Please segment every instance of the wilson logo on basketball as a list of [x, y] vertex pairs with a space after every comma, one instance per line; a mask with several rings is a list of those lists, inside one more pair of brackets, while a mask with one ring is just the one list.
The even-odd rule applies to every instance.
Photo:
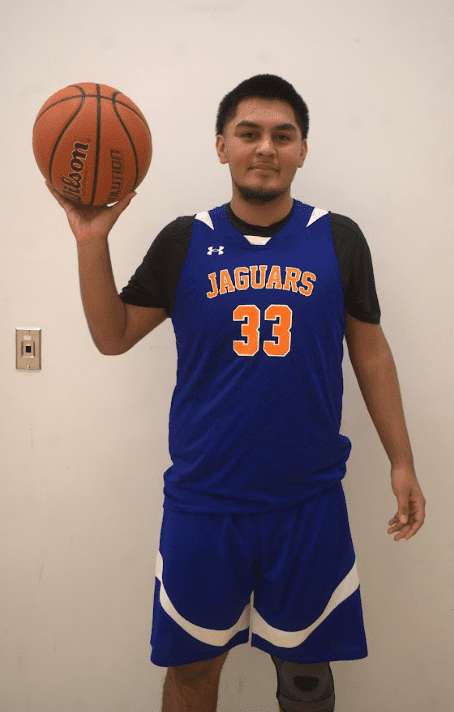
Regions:
[[74, 150], [72, 153], [72, 159], [70, 163], [71, 172], [61, 178], [63, 185], [64, 183], [63, 192], [69, 197], [82, 203], [82, 193], [81, 189], [82, 175], [89, 146], [89, 144], [84, 144], [76, 142], [74, 145]]

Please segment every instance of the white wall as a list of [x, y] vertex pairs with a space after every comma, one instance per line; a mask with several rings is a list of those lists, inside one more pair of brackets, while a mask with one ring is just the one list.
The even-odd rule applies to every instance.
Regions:
[[[31, 136], [35, 115], [47, 96], [74, 82], [93, 81], [115, 86], [136, 101], [150, 122], [154, 145], [153, 163], [138, 195], [110, 234], [111, 253], [118, 290], [127, 282], [159, 230], [177, 216], [206, 210], [231, 199], [229, 167], [219, 165], [214, 147], [214, 121], [220, 99], [243, 79], [261, 72], [277, 73], [292, 82], [308, 103], [311, 121], [308, 156], [293, 185], [293, 196], [312, 205], [348, 215], [362, 226], [372, 252], [384, 331], [396, 360], [419, 481], [427, 501], [427, 522], [413, 540], [396, 542], [386, 531], [397, 506], [390, 484], [390, 465], [367, 412], [346, 352], [343, 432], [352, 439], [353, 449], [344, 483], [358, 563], [369, 651], [366, 660], [333, 662], [338, 712], [425, 712], [452, 708], [454, 541], [452, 510], [454, 491], [452, 472], [454, 311], [451, 272], [453, 257], [453, 68], [454, 8], [452, 1], [412, 0], [305, 0], [225, 0], [154, 2], [147, 0], [78, 2], [3, 0], [1, 52], [3, 102], [1, 108], [0, 413], [0, 572], [0, 712], [158, 712], [166, 669], [151, 665], [149, 658], [155, 563], [162, 517], [163, 473], [170, 463], [167, 447], [168, 410], [175, 379], [176, 352], [170, 320], [122, 357], [102, 357], [91, 341], [80, 301], [75, 243], [63, 212], [47, 191], [33, 158]], [[270, 657], [247, 645], [232, 649], [222, 675], [218, 710], [277, 710], [275, 670]], [[42, 328], [42, 371], [34, 373], [15, 371], [15, 327]]]

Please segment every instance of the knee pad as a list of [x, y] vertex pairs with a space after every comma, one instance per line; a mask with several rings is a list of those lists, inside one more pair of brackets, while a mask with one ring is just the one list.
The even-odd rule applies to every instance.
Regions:
[[278, 681], [277, 699], [283, 712], [333, 712], [335, 703], [334, 682], [329, 662], [310, 664], [302, 664], [289, 662], [271, 655], [277, 671]]

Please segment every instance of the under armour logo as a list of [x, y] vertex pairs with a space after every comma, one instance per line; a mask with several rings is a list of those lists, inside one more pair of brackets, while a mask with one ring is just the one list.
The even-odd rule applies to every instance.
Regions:
[[218, 252], [219, 256], [220, 255], [224, 253], [224, 246], [220, 246], [219, 248], [215, 248], [211, 246], [209, 246], [207, 254], [212, 256], [213, 252]]

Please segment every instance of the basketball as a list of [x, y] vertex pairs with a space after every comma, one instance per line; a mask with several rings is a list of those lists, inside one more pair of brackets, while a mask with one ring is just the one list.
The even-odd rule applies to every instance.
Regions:
[[145, 117], [136, 104], [121, 92], [107, 85], [92, 83], [82, 83], [71, 85], [56, 92], [45, 102], [39, 111], [33, 127], [33, 151], [39, 170], [61, 195], [73, 201], [86, 205], [101, 206], [117, 202], [134, 190], [142, 183], [149, 169], [152, 153], [151, 133]]

